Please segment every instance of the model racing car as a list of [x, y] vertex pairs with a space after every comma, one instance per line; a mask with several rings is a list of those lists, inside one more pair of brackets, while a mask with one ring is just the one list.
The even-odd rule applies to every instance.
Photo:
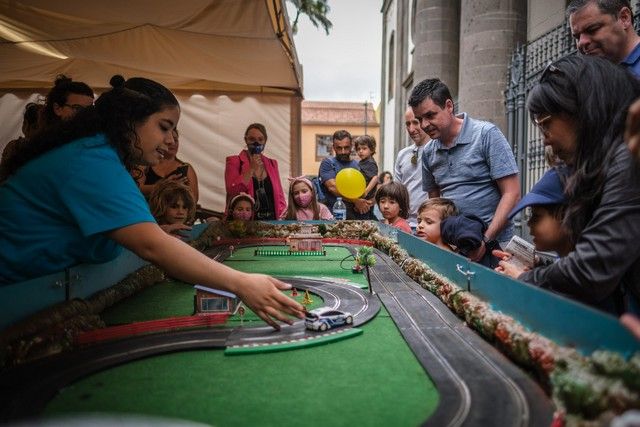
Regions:
[[333, 310], [325, 307], [321, 307], [310, 311], [305, 314], [305, 324], [307, 329], [318, 331], [325, 331], [328, 329], [344, 325], [349, 325], [353, 323], [353, 317], [350, 313], [337, 310]]

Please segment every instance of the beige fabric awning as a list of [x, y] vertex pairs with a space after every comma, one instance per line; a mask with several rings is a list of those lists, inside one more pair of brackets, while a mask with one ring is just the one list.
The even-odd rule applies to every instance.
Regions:
[[65, 73], [96, 88], [105, 87], [112, 74], [121, 74], [127, 77], [142, 76], [157, 80], [173, 89], [302, 93], [301, 72], [294, 47], [283, 0], [62, 0], [0, 0], [0, 89], [49, 87], [57, 74]]

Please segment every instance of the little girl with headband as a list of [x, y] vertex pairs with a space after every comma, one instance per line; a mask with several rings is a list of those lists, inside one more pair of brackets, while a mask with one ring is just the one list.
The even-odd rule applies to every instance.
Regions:
[[310, 180], [302, 176], [295, 178], [289, 178], [290, 183], [287, 209], [280, 219], [289, 220], [334, 220], [333, 216], [327, 206], [317, 201], [317, 196], [313, 185]]
[[227, 209], [227, 220], [232, 220], [249, 221], [253, 219], [255, 200], [248, 193], [241, 192], [232, 198]]

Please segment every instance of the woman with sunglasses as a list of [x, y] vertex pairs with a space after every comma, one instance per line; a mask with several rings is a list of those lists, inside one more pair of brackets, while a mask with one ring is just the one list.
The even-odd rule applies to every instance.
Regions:
[[259, 123], [254, 123], [249, 125], [245, 131], [244, 138], [245, 147], [238, 155], [226, 157], [225, 181], [227, 196], [227, 207], [233, 197], [242, 192], [249, 194], [255, 201], [254, 209], [255, 209], [254, 219], [261, 220], [277, 220], [286, 212], [287, 203], [280, 179], [277, 161], [262, 154], [265, 148], [267, 140], [267, 132], [265, 126]]
[[527, 104], [532, 119], [542, 132], [544, 144], [552, 149], [554, 154], [567, 165], [568, 173], [565, 186], [567, 206], [562, 225], [568, 230], [574, 250], [568, 255], [550, 266], [536, 268], [520, 275], [518, 279], [567, 295], [611, 313], [620, 314], [625, 311], [639, 311], [640, 287], [640, 167], [634, 162], [623, 137], [627, 112], [634, 99], [640, 97], [640, 82], [621, 67], [601, 58], [573, 54], [548, 66], [537, 85], [531, 90]]

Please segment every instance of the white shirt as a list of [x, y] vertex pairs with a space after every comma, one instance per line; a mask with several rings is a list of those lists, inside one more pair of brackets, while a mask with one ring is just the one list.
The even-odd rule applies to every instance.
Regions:
[[[394, 169], [394, 180], [405, 185], [409, 193], [410, 203], [408, 221], [411, 227], [415, 228], [417, 225], [417, 211], [419, 207], [424, 201], [428, 199], [428, 193], [422, 189], [422, 155], [426, 143], [418, 147], [415, 143], [400, 150], [397, 156]], [[411, 161], [415, 154], [415, 162]]]

